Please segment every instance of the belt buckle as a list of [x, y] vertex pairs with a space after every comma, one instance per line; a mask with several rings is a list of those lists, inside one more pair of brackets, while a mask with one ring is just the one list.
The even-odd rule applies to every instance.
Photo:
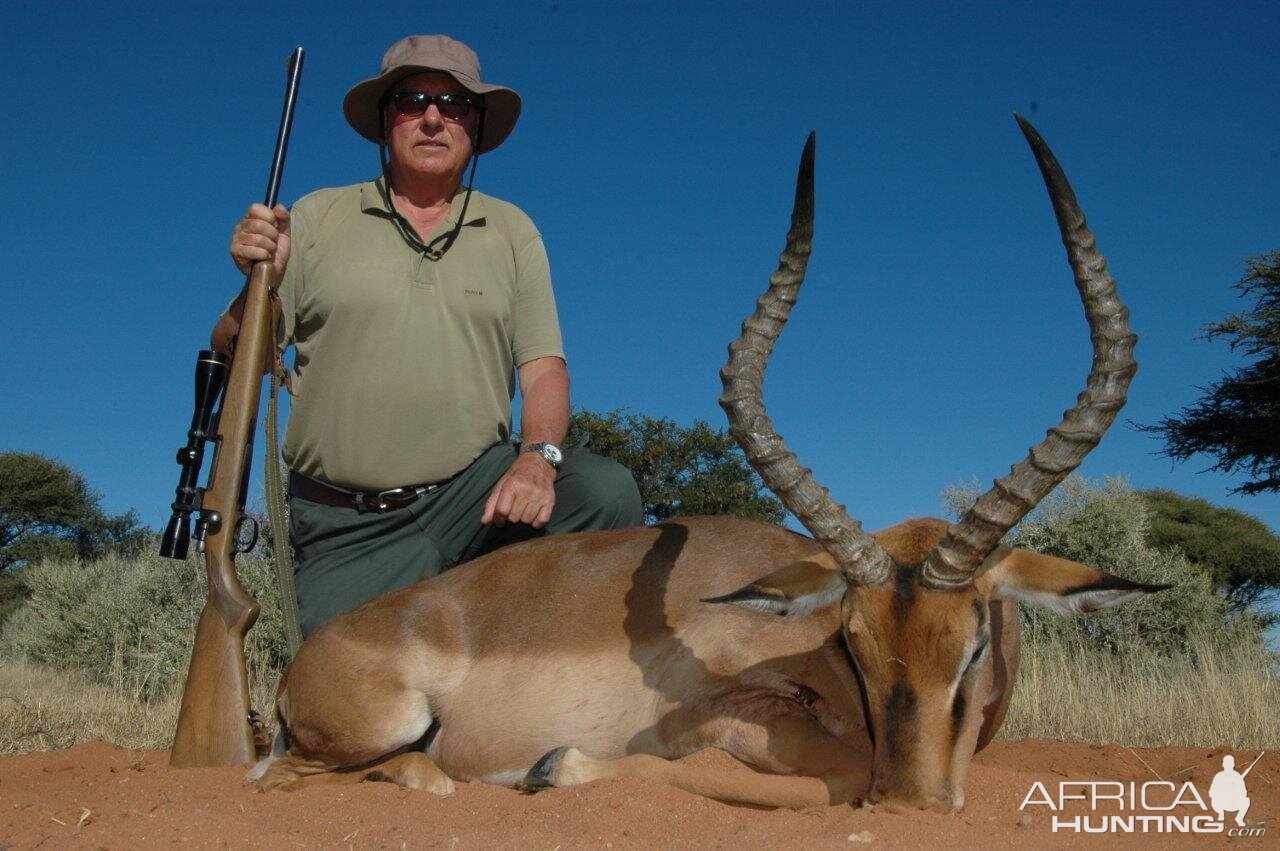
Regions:
[[[385, 511], [390, 507], [385, 500], [390, 499], [406, 499], [410, 501], [423, 493], [428, 489], [420, 487], [407, 487], [403, 486], [386, 490], [370, 495], [363, 493], [355, 493], [355, 501], [358, 510], [362, 511], [371, 509], [379, 511]], [[371, 505], [366, 504], [366, 498], [371, 496], [375, 504]]]

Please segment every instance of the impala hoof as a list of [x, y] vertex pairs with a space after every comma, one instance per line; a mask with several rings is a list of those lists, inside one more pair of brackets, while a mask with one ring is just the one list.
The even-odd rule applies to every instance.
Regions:
[[532, 793], [558, 785], [556, 779], [566, 756], [571, 752], [572, 748], [564, 746], [552, 750], [543, 756], [529, 771], [521, 782], [519, 788], [525, 792]]

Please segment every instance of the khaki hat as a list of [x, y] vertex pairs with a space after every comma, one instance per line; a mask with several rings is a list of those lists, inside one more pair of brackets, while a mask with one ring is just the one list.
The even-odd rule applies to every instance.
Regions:
[[379, 111], [380, 100], [391, 87], [404, 78], [423, 72], [436, 71], [447, 73], [469, 92], [484, 96], [484, 117], [479, 154], [495, 149], [507, 138], [517, 121], [521, 108], [520, 95], [510, 88], [481, 82], [479, 61], [474, 51], [462, 43], [443, 35], [408, 36], [392, 45], [383, 57], [380, 74], [353, 87], [344, 98], [343, 112], [350, 125], [364, 138], [377, 143], [384, 141]]

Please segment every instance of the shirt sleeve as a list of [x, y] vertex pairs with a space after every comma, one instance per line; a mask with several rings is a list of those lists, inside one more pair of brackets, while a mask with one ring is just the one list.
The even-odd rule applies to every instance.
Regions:
[[552, 356], [565, 358], [551, 281], [548, 257], [540, 235], [536, 232], [516, 254], [517, 287], [512, 352], [514, 365], [518, 367], [535, 359]]

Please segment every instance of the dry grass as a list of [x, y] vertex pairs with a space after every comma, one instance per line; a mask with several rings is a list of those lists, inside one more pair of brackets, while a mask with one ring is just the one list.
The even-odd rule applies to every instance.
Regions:
[[[164, 749], [170, 746], [180, 704], [180, 694], [173, 694], [159, 700], [145, 701], [116, 688], [91, 682], [85, 676], [72, 672], [57, 672], [18, 660], [2, 660], [0, 664], [0, 755], [65, 748], [100, 738], [128, 749]], [[251, 682], [254, 707], [263, 711], [272, 704], [275, 683]]]
[[1011, 707], [1000, 736], [1009, 739], [1034, 737], [1136, 746], [1229, 746], [1236, 749], [1274, 748], [1280, 745], [1280, 684], [1274, 655], [1248, 641], [1231, 645], [1201, 637], [1190, 642], [1192, 652], [1186, 657], [1171, 659], [1154, 654], [1115, 656], [1066, 640], [1026, 641], [1024, 636], [1023, 660]]

